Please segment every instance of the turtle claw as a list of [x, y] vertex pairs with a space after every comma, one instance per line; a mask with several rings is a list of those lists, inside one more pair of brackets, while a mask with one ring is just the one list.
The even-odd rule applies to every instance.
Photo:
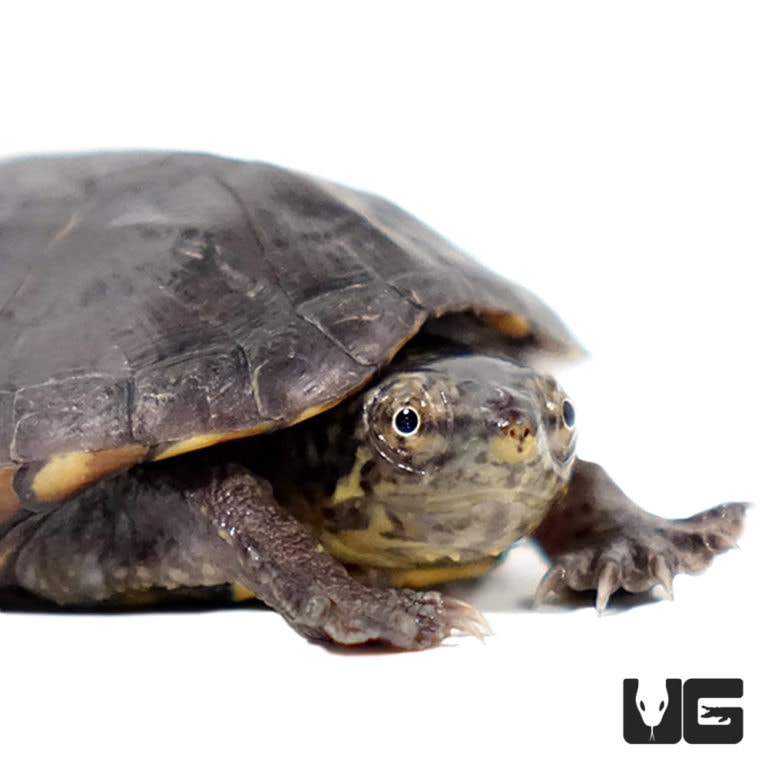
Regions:
[[398, 590], [398, 597], [400, 608], [411, 619], [399, 622], [395, 621], [392, 627], [388, 627], [380, 639], [394, 646], [407, 649], [425, 648], [437, 645], [452, 634], [469, 634], [484, 642], [485, 636], [491, 633], [490, 625], [481, 612], [469, 604], [458, 599], [444, 596], [437, 592], [415, 592], [411, 590]]
[[[595, 606], [599, 614], [607, 608], [611, 595], [620, 589], [634, 593], [645, 592], [658, 584], [669, 600], [674, 599], [673, 578], [678, 573], [695, 573], [704, 569], [716, 555], [731, 548], [732, 537], [708, 532], [713, 518], [709, 512], [681, 521], [670, 521], [623, 531], [614, 531], [608, 536], [596, 536], [593, 542], [582, 541], [578, 550], [561, 554], [542, 578], [534, 597], [534, 607], [540, 606], [552, 592], [561, 595], [569, 591], [596, 590]], [[737, 524], [730, 517], [727, 524]]]
[[629, 592], [644, 592], [657, 584], [661, 586], [668, 598], [672, 600], [672, 584], [673, 572], [665, 558], [653, 553], [643, 552], [639, 558], [647, 562], [646, 568], [638, 567], [638, 561], [626, 555], [626, 544], [618, 548], [619, 552], [610, 548], [604, 552], [597, 550], [580, 551], [563, 556], [549, 569], [540, 582], [535, 594], [533, 604], [535, 608], [540, 607], [552, 593], [562, 597], [570, 591], [581, 591], [592, 590], [596, 591], [595, 608], [600, 615], [607, 609], [611, 596], [621, 588]]
[[734, 547], [741, 532], [748, 503], [726, 503], [684, 519], [668, 520], [646, 512], [628, 499], [598, 465], [577, 460], [567, 495], [548, 515], [533, 535], [553, 562], [536, 591], [534, 605], [538, 607], [553, 591], [561, 594], [569, 590], [595, 590], [597, 612], [604, 611], [612, 594], [621, 588], [629, 592], [644, 592], [659, 584], [671, 600], [673, 593], [673, 578], [678, 573], [695, 573], [707, 567], [716, 555]]
[[582, 591], [592, 589], [596, 591], [595, 608], [600, 615], [604, 612], [612, 595], [620, 588], [628, 588], [625, 565], [612, 555], [600, 557], [599, 553], [579, 552], [566, 555], [553, 564], [541, 580], [535, 594], [533, 604], [534, 608], [540, 607], [550, 595], [564, 596], [570, 591]]
[[551, 593], [557, 594], [561, 592], [565, 583], [566, 575], [566, 569], [560, 565], [554, 565], [548, 569], [540, 582], [535, 593], [533, 601], [533, 607], [538, 608], [543, 604]]
[[603, 612], [607, 606], [610, 596], [621, 586], [622, 578], [622, 573], [619, 564], [609, 559], [603, 566], [600, 572], [597, 583], [596, 608], [599, 614]]
[[477, 609], [465, 602], [454, 598], [443, 597], [443, 612], [452, 633], [472, 635], [484, 643], [486, 636], [492, 634], [492, 629], [484, 615]]
[[649, 567], [657, 583], [663, 590], [667, 598], [671, 601], [674, 597], [673, 582], [673, 575], [669, 567], [664, 559], [654, 552], [649, 559]]
[[476, 608], [460, 600], [444, 596], [437, 592], [420, 592], [409, 589], [369, 589], [359, 592], [351, 604], [343, 600], [325, 601], [321, 613], [305, 618], [305, 625], [297, 628], [309, 638], [329, 641], [343, 645], [360, 645], [370, 643], [381, 643], [404, 650], [418, 650], [436, 646], [453, 634], [469, 634], [481, 640], [491, 632], [488, 622]]

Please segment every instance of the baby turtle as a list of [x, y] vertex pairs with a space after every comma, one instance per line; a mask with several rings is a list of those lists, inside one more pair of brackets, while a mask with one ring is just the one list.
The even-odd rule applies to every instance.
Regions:
[[379, 641], [409, 650], [435, 645], [454, 631], [483, 632], [484, 620], [470, 605], [423, 588], [484, 573], [522, 536], [533, 535], [553, 562], [535, 599], [565, 589], [596, 590], [599, 610], [619, 587], [637, 593], [659, 582], [670, 592], [673, 574], [698, 571], [734, 543], [742, 527], [744, 504], [724, 504], [684, 520], [670, 521], [644, 512], [623, 495], [599, 466], [575, 458], [575, 407], [552, 378], [530, 366], [535, 352], [572, 356], [579, 349], [559, 319], [532, 294], [483, 268], [406, 213], [377, 197], [275, 167], [192, 154], [127, 153], [24, 159], [0, 164], [0, 585], [67, 606], [121, 605], [199, 593], [259, 597], [306, 638], [345, 644]]

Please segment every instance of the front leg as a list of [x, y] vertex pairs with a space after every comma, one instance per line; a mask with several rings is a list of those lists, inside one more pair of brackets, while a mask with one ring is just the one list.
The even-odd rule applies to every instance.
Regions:
[[463, 602], [432, 592], [362, 586], [322, 548], [308, 530], [276, 502], [269, 484], [237, 465], [221, 466], [187, 456], [133, 468], [125, 473], [105, 479], [46, 514], [20, 513], [0, 540], [0, 586], [17, 587], [62, 605], [129, 604], [160, 589], [169, 596], [190, 589], [238, 583], [279, 612], [291, 626], [307, 638], [348, 645], [377, 641], [408, 650], [437, 645], [456, 630], [480, 635], [486, 625], [480, 613]]
[[378, 641], [400, 648], [414, 650], [436, 645], [455, 631], [472, 633], [480, 638], [487, 625], [481, 614], [466, 603], [431, 592], [364, 586], [351, 577], [343, 566], [328, 554], [301, 524], [277, 503], [267, 482], [238, 467], [231, 466], [213, 472], [211, 480], [187, 493], [189, 503], [204, 514], [215, 526], [221, 538], [230, 545], [234, 561], [230, 569], [236, 580], [281, 614], [292, 627], [307, 638], [349, 645]]
[[539, 604], [552, 592], [562, 592], [565, 588], [597, 591], [596, 607], [600, 612], [605, 608], [611, 594], [620, 588], [633, 592], [645, 591], [660, 583], [671, 597], [673, 576], [681, 572], [694, 573], [707, 567], [716, 554], [733, 547], [742, 530], [747, 505], [743, 503], [726, 503], [685, 519], [669, 520], [648, 513], [629, 500], [599, 465], [577, 459], [567, 493], [554, 507], [533, 535], [553, 562], [537, 589], [535, 604]]

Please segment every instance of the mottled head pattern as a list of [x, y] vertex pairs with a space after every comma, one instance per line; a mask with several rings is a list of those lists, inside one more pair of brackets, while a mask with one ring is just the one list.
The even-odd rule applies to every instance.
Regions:
[[574, 457], [575, 419], [573, 407], [554, 380], [510, 359], [473, 354], [428, 359], [397, 368], [353, 402], [355, 422], [347, 439], [353, 441], [354, 453], [347, 468], [313, 505], [322, 512], [312, 517], [324, 546], [341, 560], [368, 568], [409, 572], [429, 568], [432, 576], [400, 579], [400, 583], [418, 584], [475, 574], [471, 564], [487, 563], [536, 527], [567, 483]]

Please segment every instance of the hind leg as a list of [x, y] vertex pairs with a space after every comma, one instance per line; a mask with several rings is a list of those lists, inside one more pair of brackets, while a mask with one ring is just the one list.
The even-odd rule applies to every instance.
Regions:
[[228, 549], [201, 515], [192, 514], [183, 496], [171, 491], [161, 474], [139, 468], [129, 473], [105, 480], [49, 512], [19, 517], [14, 526], [0, 539], [0, 562], [6, 561], [0, 572], [0, 585], [18, 586], [33, 594], [62, 605], [145, 602], [152, 594], [159, 595], [161, 590], [177, 590], [218, 585], [232, 581], [228, 565]]

